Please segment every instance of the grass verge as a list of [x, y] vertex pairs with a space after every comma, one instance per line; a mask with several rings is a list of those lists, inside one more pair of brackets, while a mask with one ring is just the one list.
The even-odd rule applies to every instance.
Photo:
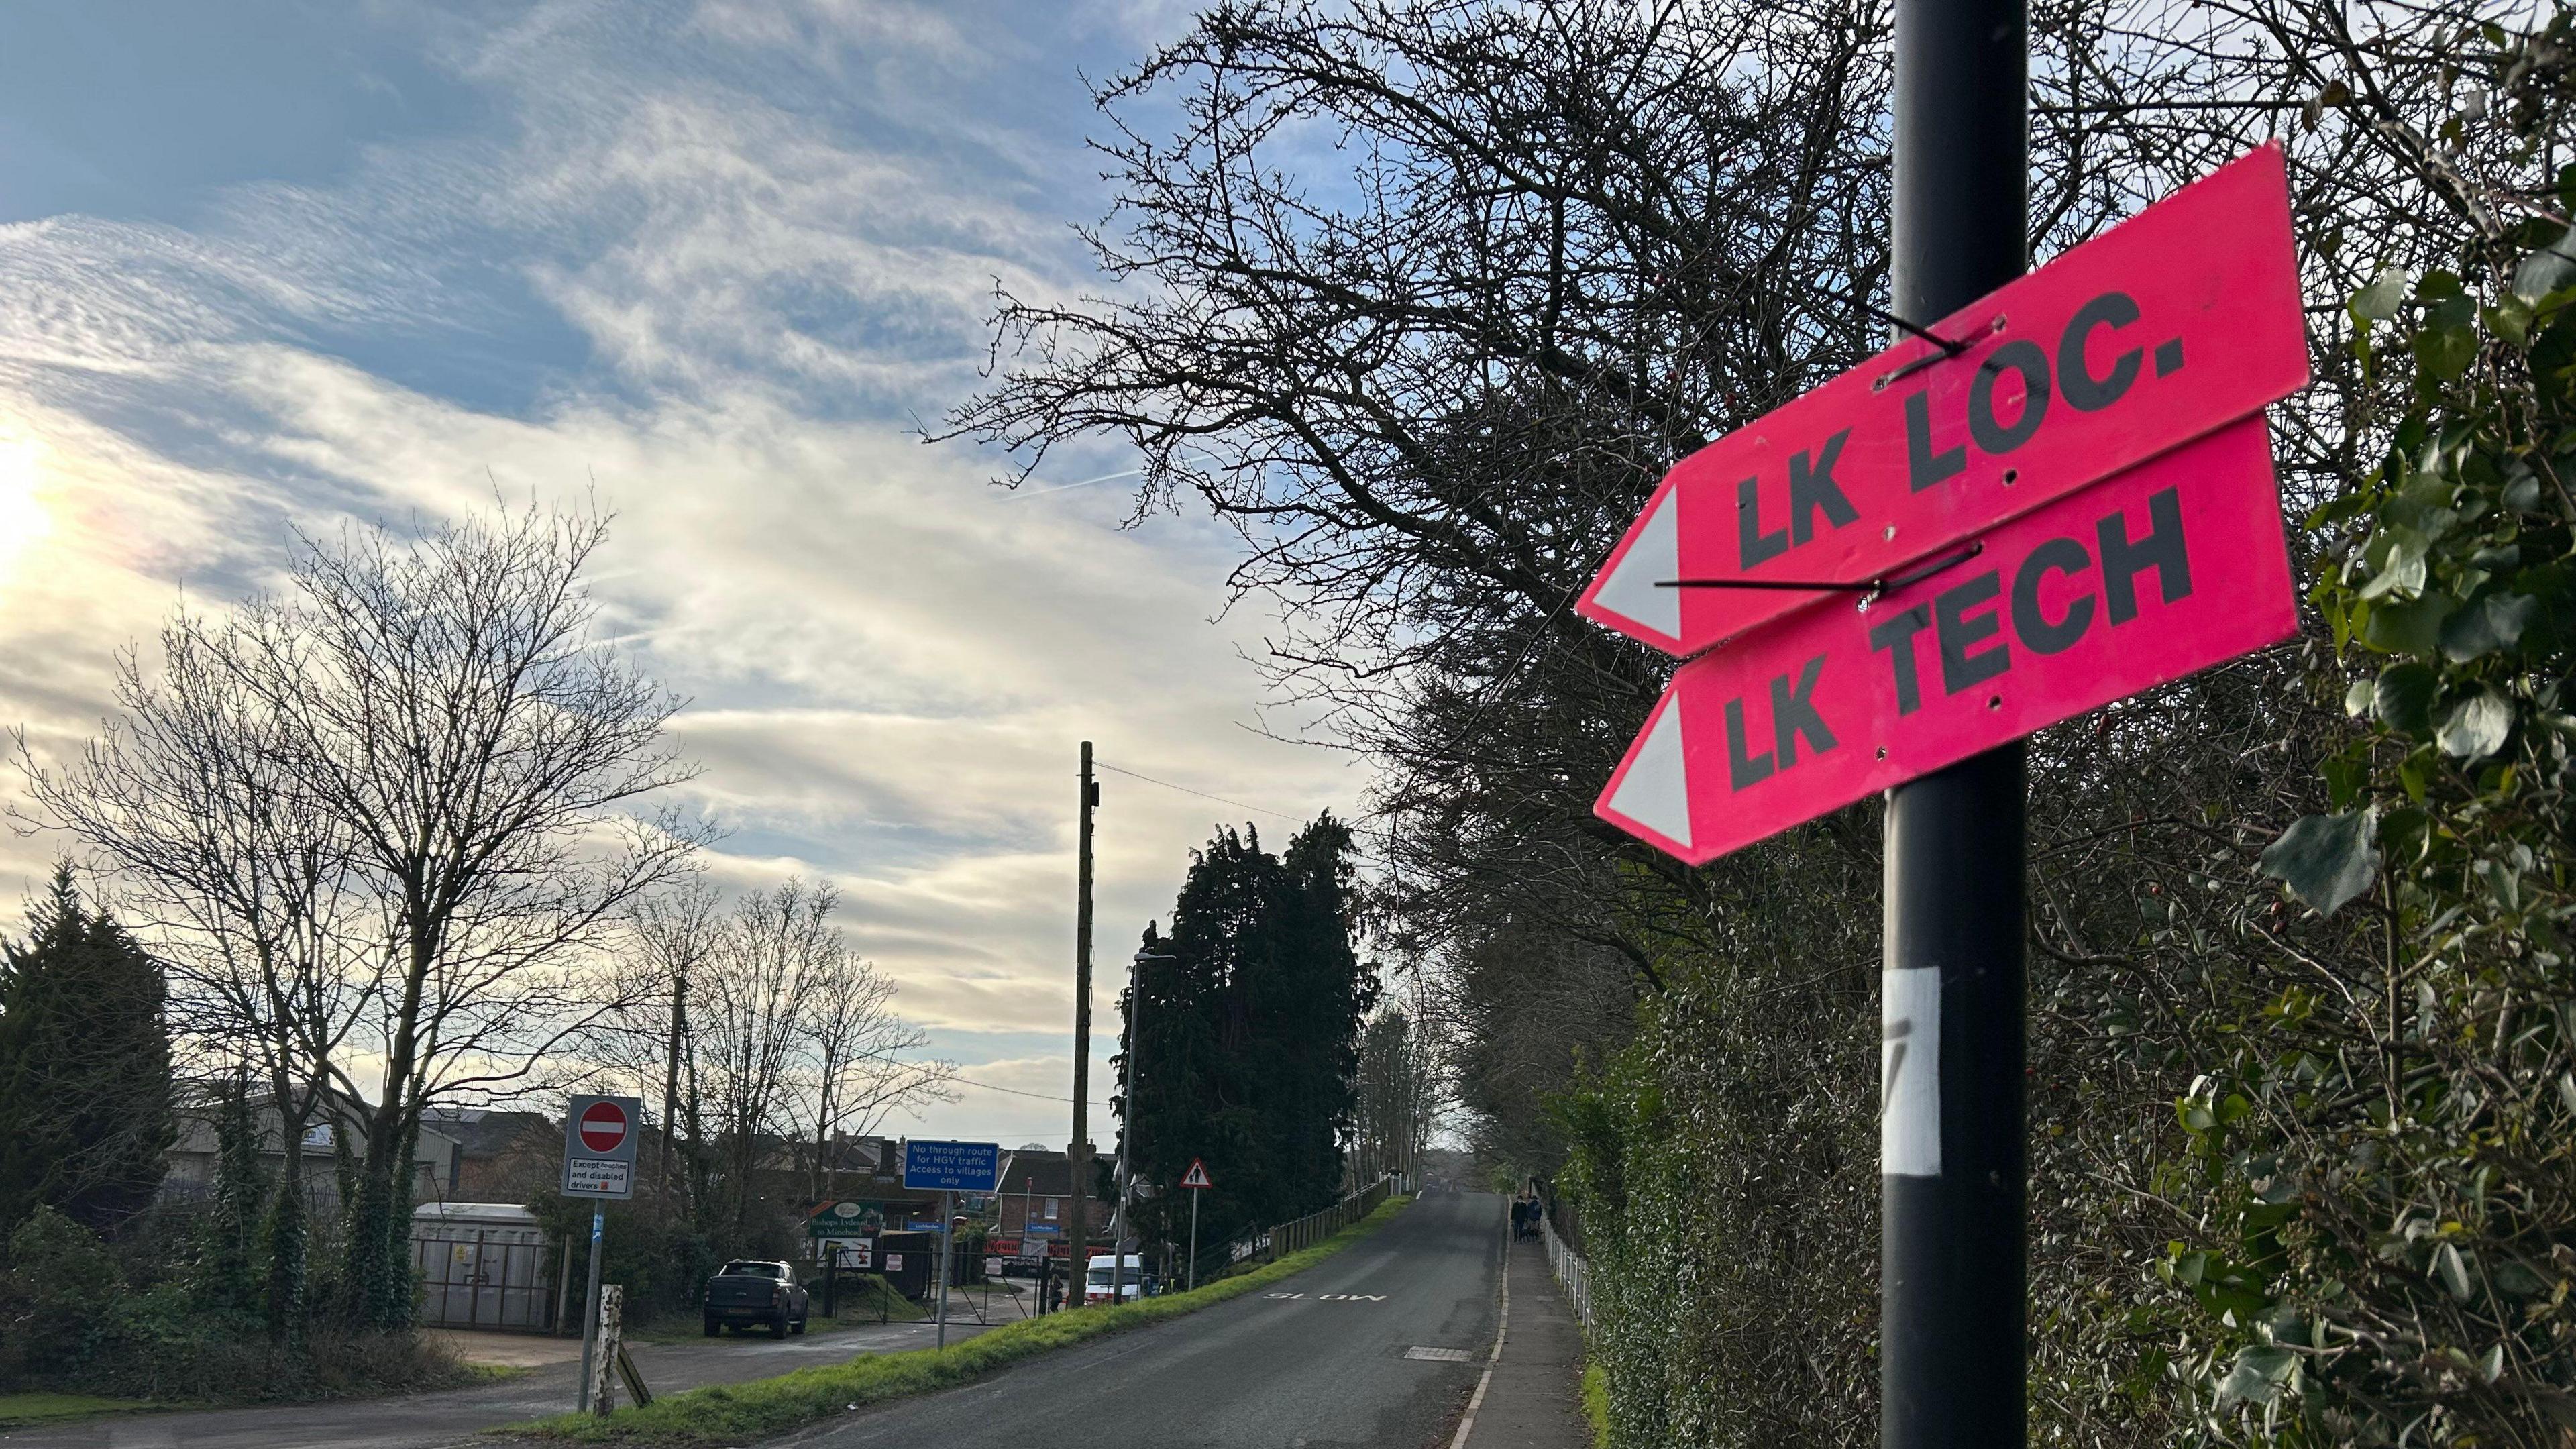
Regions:
[[150, 1404], [145, 1401], [48, 1392], [0, 1394], [0, 1427], [13, 1428], [58, 1423], [167, 1406]]
[[1330, 1240], [1254, 1270], [1197, 1289], [1113, 1307], [1090, 1309], [1004, 1324], [949, 1348], [860, 1357], [842, 1364], [806, 1368], [768, 1379], [703, 1388], [660, 1398], [650, 1407], [622, 1409], [604, 1418], [571, 1414], [504, 1427], [492, 1432], [571, 1442], [671, 1446], [733, 1445], [891, 1399], [947, 1388], [1045, 1352], [1182, 1315], [1249, 1292], [1305, 1269], [1379, 1229], [1410, 1201], [1396, 1197]]
[[1609, 1401], [1606, 1374], [1599, 1362], [1586, 1362], [1580, 1381], [1580, 1390], [1583, 1413], [1589, 1426], [1595, 1449], [1608, 1449], [1611, 1443]]

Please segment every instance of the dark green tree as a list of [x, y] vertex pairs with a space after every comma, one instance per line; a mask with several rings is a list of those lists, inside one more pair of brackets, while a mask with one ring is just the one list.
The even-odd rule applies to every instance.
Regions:
[[149, 1204], [163, 1176], [165, 1150], [175, 1138], [170, 1049], [163, 1019], [166, 985], [160, 965], [104, 911], [84, 910], [68, 866], [58, 867], [48, 894], [29, 908], [27, 940], [0, 946], [0, 1227], [15, 1225], [39, 1206], [53, 1206], [82, 1225], [105, 1230]]
[[1194, 1158], [1204, 1159], [1216, 1184], [1200, 1202], [1203, 1245], [1234, 1231], [1299, 1216], [1333, 1201], [1341, 1184], [1341, 1138], [1351, 1119], [1358, 1032], [1377, 990], [1352, 944], [1355, 923], [1348, 828], [1326, 814], [1297, 836], [1283, 859], [1262, 850], [1256, 832], [1221, 830], [1194, 858], [1165, 936], [1147, 927], [1133, 991], [1125, 997], [1118, 1101], [1138, 1181], [1162, 1189], [1140, 1212], [1145, 1236], [1178, 1241], [1186, 1229], [1190, 1203], [1173, 1187]]

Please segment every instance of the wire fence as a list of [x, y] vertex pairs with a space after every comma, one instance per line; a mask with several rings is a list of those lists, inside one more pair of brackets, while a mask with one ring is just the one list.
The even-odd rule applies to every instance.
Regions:
[[1542, 1214], [1540, 1224], [1552, 1275], [1572, 1306], [1588, 1337], [1594, 1327], [1587, 1261], [1559, 1235], [1551, 1214]]
[[1319, 1243], [1375, 1210], [1392, 1193], [1397, 1179], [1392, 1174], [1322, 1211], [1222, 1242], [1200, 1252], [1196, 1264], [1196, 1282], [1208, 1283], [1239, 1265], [1268, 1262]]

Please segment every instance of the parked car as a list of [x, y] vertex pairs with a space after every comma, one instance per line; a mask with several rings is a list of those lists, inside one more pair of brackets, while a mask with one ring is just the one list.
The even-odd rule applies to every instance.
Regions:
[[[1105, 1304], [1111, 1301], [1114, 1276], [1119, 1260], [1115, 1255], [1097, 1255], [1090, 1258], [1084, 1296], [1085, 1304]], [[1142, 1256], [1132, 1254], [1125, 1257], [1124, 1282], [1119, 1287], [1119, 1301], [1133, 1301], [1147, 1295]]]
[[809, 1291], [798, 1282], [793, 1264], [780, 1260], [736, 1260], [725, 1263], [719, 1273], [709, 1280], [704, 1295], [704, 1334], [711, 1337], [728, 1328], [738, 1332], [752, 1324], [766, 1324], [777, 1338], [806, 1332], [810, 1301]]

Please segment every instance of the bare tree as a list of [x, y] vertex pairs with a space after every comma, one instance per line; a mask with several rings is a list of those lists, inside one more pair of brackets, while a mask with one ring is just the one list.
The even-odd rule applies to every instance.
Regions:
[[1441, 1103], [1440, 1072], [1435, 1045], [1417, 1016], [1398, 1003], [1381, 1006], [1361, 1033], [1351, 1166], [1355, 1186], [1372, 1181], [1384, 1173], [1417, 1173], [1421, 1154], [1439, 1117]]
[[388, 1326], [408, 1323], [412, 1299], [406, 1249], [412, 1154], [423, 1106], [439, 1096], [506, 1087], [605, 1009], [571, 963], [603, 943], [633, 899], [685, 867], [704, 831], [667, 808], [650, 820], [627, 813], [638, 797], [690, 777], [662, 736], [680, 702], [596, 641], [582, 573], [607, 534], [604, 519], [535, 510], [440, 526], [413, 542], [362, 527], [327, 542], [304, 536], [285, 592], [246, 608], [230, 681], [275, 722], [279, 755], [298, 790], [347, 831], [356, 865], [382, 909], [385, 978], [369, 1043], [384, 1061], [348, 1208], [344, 1283], [359, 1322]]
[[810, 1128], [809, 1196], [819, 1202], [835, 1195], [834, 1177], [842, 1146], [849, 1138], [873, 1134], [892, 1113], [936, 1101], [954, 1101], [952, 1063], [909, 1056], [928, 1044], [928, 1034], [892, 1013], [895, 983], [871, 963], [845, 953], [826, 967], [805, 1018], [804, 1060], [797, 1075], [797, 1097]]
[[665, 1192], [672, 1182], [672, 1147], [684, 1139], [692, 1204], [704, 1197], [703, 1130], [695, 1055], [688, 1047], [690, 1029], [687, 1011], [694, 975], [716, 948], [722, 931], [718, 895], [711, 883], [696, 879], [678, 891], [648, 895], [637, 903], [636, 930], [642, 965], [667, 1003], [667, 1020], [663, 1023], [661, 1091], [663, 1143], [655, 1172]]
[[771, 1144], [785, 1141], [791, 1096], [789, 1078], [806, 1044], [810, 1014], [848, 952], [847, 944], [830, 922], [838, 895], [828, 883], [811, 885], [794, 879], [742, 899], [693, 985], [700, 1080], [726, 1165], [729, 1226], [738, 1234], [749, 1228], [756, 1194], [754, 1179]]

